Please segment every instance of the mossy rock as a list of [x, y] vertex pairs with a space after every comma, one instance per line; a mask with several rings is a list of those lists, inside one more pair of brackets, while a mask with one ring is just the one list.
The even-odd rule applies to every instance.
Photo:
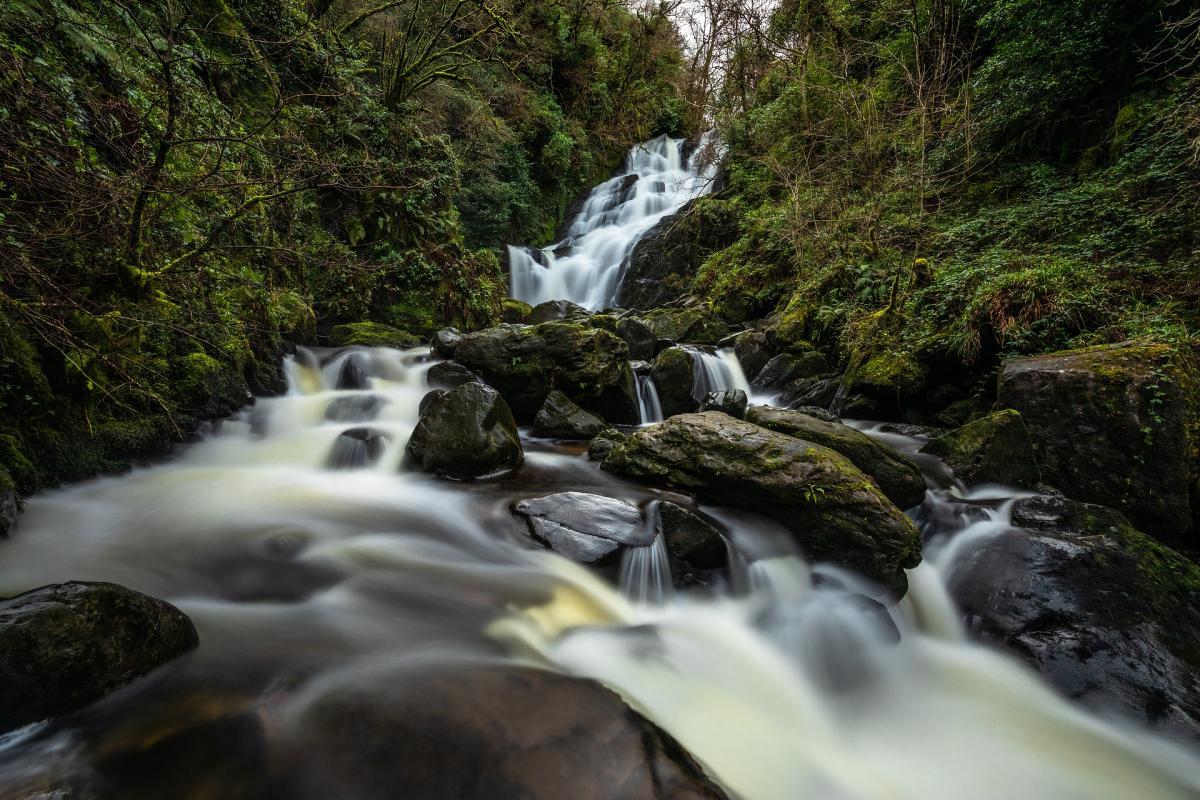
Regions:
[[435, 318], [429, 293], [424, 293], [411, 296], [389, 306], [385, 317], [388, 324], [398, 330], [411, 332], [416, 335], [423, 337], [431, 336], [436, 330], [442, 326]]
[[886, 352], [874, 355], [854, 371], [851, 380], [851, 391], [877, 397], [883, 396], [905, 398], [913, 396], [924, 388], [929, 369], [913, 354], [908, 352]]
[[391, 347], [401, 349], [408, 349], [421, 346], [425, 342], [422, 338], [391, 326], [376, 322], [365, 321], [338, 325], [330, 331], [329, 342], [334, 347], [358, 346], [375, 347]]
[[496, 390], [480, 383], [463, 384], [431, 399], [424, 407], [419, 420], [406, 446], [406, 463], [426, 472], [457, 479], [476, 478], [516, 469], [523, 463], [523, 451], [515, 420], [507, 404]]
[[703, 307], [694, 307], [682, 309], [655, 309], [643, 315], [643, 321], [654, 333], [657, 338], [666, 338], [678, 343], [709, 344], [714, 345], [729, 335], [729, 326], [713, 312]]
[[651, 373], [658, 395], [664, 418], [697, 410], [699, 402], [695, 395], [695, 358], [689, 351], [681, 347], [675, 346], [664, 350], [655, 358]]
[[524, 324], [528, 323], [533, 309], [531, 305], [522, 301], [512, 298], [505, 297], [501, 302], [501, 318], [504, 323], [517, 324]]
[[831, 449], [715, 412], [677, 415], [660, 424], [639, 429], [618, 445], [602, 463], [603, 469], [658, 485], [696, 492], [702, 498], [771, 515], [790, 530], [808, 557], [820, 561], [830, 561], [856, 570], [901, 596], [907, 585], [904, 569], [920, 562], [920, 537], [914, 525], [851, 460]]
[[533, 432], [535, 436], [565, 439], [591, 439], [607, 428], [603, 420], [581, 408], [560, 391], [555, 390], [549, 394], [534, 421]]
[[182, 410], [201, 419], [210, 419], [225, 415], [244, 405], [251, 397], [248, 386], [240, 371], [231, 365], [223, 363], [203, 352], [198, 351], [188, 354], [179, 360], [176, 371], [176, 393]]
[[954, 472], [965, 484], [995, 483], [1009, 486], [1034, 487], [1042, 481], [1031, 439], [1019, 412], [1011, 409], [996, 412], [944, 434], [926, 444], [921, 451], [941, 458]]

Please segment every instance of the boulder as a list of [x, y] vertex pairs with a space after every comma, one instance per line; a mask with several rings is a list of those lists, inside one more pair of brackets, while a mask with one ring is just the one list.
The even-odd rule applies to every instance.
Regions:
[[815, 379], [809, 378], [796, 380], [787, 386], [780, 400], [789, 407], [795, 409], [806, 406], [814, 406], [827, 409], [831, 406], [841, 384], [841, 379], [834, 377]]
[[529, 323], [533, 308], [530, 304], [524, 302], [513, 298], [504, 298], [501, 303], [501, 320], [506, 323], [517, 324], [525, 324]]
[[1121, 712], [1163, 731], [1200, 739], [1200, 566], [1137, 531], [1119, 511], [1053, 496], [1037, 496], [1016, 501], [1012, 523], [1024, 529], [1007, 531], [966, 553], [951, 573], [949, 588], [973, 635], [1008, 649], [1032, 665], [1064, 693], [1096, 709]]
[[748, 402], [745, 391], [738, 389], [709, 392], [699, 404], [699, 411], [719, 411], [739, 419], [745, 418]]
[[433, 389], [425, 394], [419, 403], [418, 410], [418, 417], [425, 414], [432, 404], [442, 397], [448, 394], [448, 390], [442, 389]]
[[639, 429], [613, 450], [601, 465], [606, 470], [659, 485], [688, 490], [713, 501], [769, 514], [788, 528], [811, 559], [830, 561], [855, 569], [901, 595], [906, 587], [904, 568], [914, 566], [920, 561], [920, 540], [914, 524], [882, 494], [874, 482], [845, 457], [828, 448], [715, 412], [678, 415], [659, 424]]
[[426, 380], [429, 388], [452, 389], [465, 383], [476, 382], [480, 379], [469, 369], [461, 364], [454, 361], [444, 361], [432, 365], [426, 373]]
[[454, 357], [454, 352], [463, 335], [456, 328], [443, 328], [434, 334], [430, 342], [431, 352], [436, 357], [444, 359], [450, 359]]
[[560, 391], [554, 390], [549, 394], [534, 420], [533, 430], [534, 436], [568, 439], [591, 439], [607, 427], [601, 419], [579, 407]]
[[500, 326], [464, 336], [455, 353], [456, 360], [480, 374], [503, 394], [517, 418], [525, 422], [531, 421], [552, 389], [559, 389], [580, 406], [612, 422], [634, 424], [639, 421], [639, 407], [635, 377], [629, 365], [629, 351], [625, 342], [613, 333], [570, 322], [552, 322], [533, 326]]
[[643, 321], [636, 317], [625, 316], [617, 320], [615, 332], [627, 343], [631, 359], [649, 361], [653, 359], [657, 352], [656, 347], [657, 339], [653, 330]]
[[374, 419], [385, 402], [380, 396], [368, 394], [338, 397], [330, 401], [324, 413], [324, 419], [335, 422], [362, 422]]
[[832, 423], [838, 423], [841, 421], [837, 416], [825, 408], [816, 406], [799, 406], [790, 410], [822, 421]]
[[645, 322], [653, 331], [656, 337], [691, 344], [715, 344], [729, 335], [729, 326], [712, 312], [702, 306], [680, 309], [658, 308], [643, 316]]
[[1190, 423], [1196, 413], [1197, 372], [1186, 355], [1166, 345], [1130, 342], [1016, 359], [1004, 363], [999, 379], [998, 406], [1019, 411], [1034, 445], [1043, 480], [1077, 500], [1106, 504], [1125, 513], [1138, 528], [1161, 538], [1183, 540], [1193, 524], [1188, 495], [1189, 484], [1196, 473]]
[[941, 458], [960, 480], [967, 484], [993, 483], [1021, 487], [1035, 487], [1041, 479], [1031, 440], [1019, 412], [1009, 409], [993, 413], [942, 435], [926, 444], [921, 451]]
[[555, 300], [545, 302], [533, 307], [528, 318], [529, 324], [534, 324], [589, 316], [590, 312], [582, 306], [566, 300]]
[[480, 383], [466, 383], [430, 400], [422, 414], [406, 446], [406, 460], [423, 471], [460, 479], [472, 478], [518, 468], [523, 462], [523, 452], [515, 420], [507, 404], [495, 389]]
[[628, 706], [615, 693], [595, 682], [528, 667], [458, 663], [395, 667], [383, 675], [344, 681], [315, 696], [288, 717], [289, 725], [281, 727], [287, 743], [278, 756], [287, 766], [287, 783], [269, 796], [296, 800], [424, 798], [521, 798], [531, 800], [646, 798], [650, 800], [716, 800], [725, 796], [675, 741]]
[[372, 347], [390, 347], [402, 349], [408, 349], [421, 346], [423, 342], [421, 338], [389, 325], [373, 322], [359, 322], [333, 326], [329, 336], [329, 343], [335, 347], [361, 346]]
[[856, 467], [871, 477], [887, 497], [900, 508], [907, 509], [920, 504], [925, 496], [926, 484], [919, 468], [914, 462], [886, 444], [840, 422], [830, 422], [792, 410], [780, 409], [768, 406], [754, 406], [747, 411], [746, 419], [754, 424], [832, 449], [849, 459]]
[[589, 459], [600, 461], [607, 457], [616, 446], [625, 439], [626, 435], [614, 428], [609, 427], [597, 434], [589, 443], [588, 454]]
[[753, 381], [771, 358], [771, 354], [766, 335], [760, 331], [750, 330], [735, 335], [730, 342], [747, 378]]
[[340, 434], [334, 443], [329, 462], [332, 469], [355, 469], [368, 466], [377, 462], [386, 448], [389, 439], [386, 435], [372, 429], [360, 427], [349, 429]]
[[367, 372], [363, 366], [366, 357], [360, 352], [351, 355], [345, 359], [338, 373], [335, 386], [336, 390], [362, 390], [370, 387], [370, 382]]
[[622, 547], [645, 547], [653, 542], [653, 531], [647, 528], [639, 508], [630, 502], [593, 494], [570, 491], [517, 502], [514, 512], [525, 518], [533, 536], [559, 554], [580, 563], [596, 565], [612, 561]]
[[668, 552], [688, 567], [700, 570], [718, 569], [727, 565], [728, 553], [725, 541], [717, 527], [690, 511], [673, 503], [663, 501], [658, 503], [658, 531], [663, 537]]
[[758, 390], [780, 392], [789, 384], [800, 379], [809, 379], [814, 378], [828, 371], [828, 366], [823, 356], [817, 351], [809, 351], [798, 354], [792, 353], [781, 353], [771, 358], [756, 375], [752, 385]]
[[659, 353], [654, 362], [651, 373], [658, 395], [664, 418], [696, 410], [699, 405], [694, 395], [695, 381], [695, 359], [690, 352], [681, 347], [672, 346]]
[[110, 583], [72, 582], [46, 586], [0, 602], [0, 730], [8, 730], [84, 707], [196, 647], [199, 641], [195, 627], [185, 615], [168, 603]]

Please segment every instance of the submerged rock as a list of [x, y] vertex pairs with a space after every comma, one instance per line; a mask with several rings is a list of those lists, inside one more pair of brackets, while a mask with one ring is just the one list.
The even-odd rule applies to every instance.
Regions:
[[476, 382], [480, 379], [468, 368], [454, 361], [445, 361], [434, 364], [426, 373], [426, 380], [429, 388], [452, 389], [465, 383]]
[[955, 476], [967, 484], [992, 483], [1021, 487], [1032, 487], [1040, 483], [1041, 478], [1030, 437], [1019, 412], [1010, 409], [996, 412], [944, 434], [926, 444], [920, 451], [940, 457], [954, 472]]
[[926, 484], [919, 468], [914, 462], [886, 444], [840, 422], [830, 422], [792, 410], [787, 410], [766, 406], [754, 406], [746, 413], [746, 419], [754, 424], [830, 448], [846, 457], [858, 468], [875, 480], [882, 492], [900, 508], [907, 509], [920, 504], [925, 496]]
[[1015, 359], [1005, 362], [999, 379], [998, 405], [1019, 411], [1032, 438], [1043, 479], [1075, 499], [1109, 505], [1125, 513], [1140, 528], [1156, 536], [1183, 541], [1193, 523], [1188, 494], [1196, 470], [1189, 433], [1189, 416], [1196, 413], [1197, 374], [1187, 355], [1163, 344], [1126, 343]]
[[604, 430], [606, 426], [603, 420], [579, 407], [560, 391], [555, 390], [549, 394], [534, 420], [533, 431], [534, 436], [568, 439], [590, 439]]
[[575, 303], [565, 300], [555, 300], [545, 302], [533, 307], [528, 318], [529, 324], [538, 324], [546, 322], [590, 316], [591, 311]]
[[651, 373], [658, 395], [664, 418], [697, 410], [698, 402], [694, 395], [695, 379], [695, 359], [689, 351], [677, 346], [672, 346], [659, 353], [654, 362]]
[[385, 435], [369, 428], [353, 428], [343, 432], [335, 441], [330, 458], [330, 466], [335, 469], [354, 469], [368, 466], [377, 462], [386, 448], [389, 438]]
[[435, 333], [430, 342], [431, 352], [436, 357], [444, 359], [450, 359], [454, 357], [454, 353], [457, 346], [463, 335], [456, 328], [444, 328]]
[[500, 326], [464, 336], [455, 353], [456, 360], [478, 373], [503, 394], [517, 418], [525, 422], [531, 421], [552, 389], [558, 389], [580, 406], [613, 422], [634, 424], [640, 420], [635, 377], [630, 367], [628, 346], [620, 337], [608, 331], [572, 322], [551, 322], [533, 326]]
[[590, 460], [602, 460], [607, 457], [616, 446], [626, 438], [625, 434], [614, 428], [609, 427], [597, 434], [589, 443], [588, 456]]
[[915, 566], [920, 560], [919, 534], [911, 521], [884, 496], [875, 483], [843, 456], [833, 450], [715, 412], [678, 415], [665, 422], [637, 430], [601, 464], [607, 470], [660, 485], [694, 491], [710, 500], [769, 514], [787, 527], [810, 558], [831, 561], [857, 570], [902, 595], [906, 584], [903, 568]]
[[404, 349], [419, 347], [423, 342], [421, 338], [391, 326], [374, 322], [359, 322], [334, 326], [330, 332], [329, 341], [332, 346], [337, 347], [357, 346], [376, 347], [390, 347]]
[[369, 388], [370, 382], [366, 371], [360, 362], [365, 358], [356, 352], [347, 357], [339, 371], [335, 386], [336, 390], [361, 390]]
[[699, 404], [699, 411], [719, 411], [739, 419], [744, 418], [747, 410], [748, 400], [746, 393], [739, 389], [710, 392], [706, 395]]
[[1005, 532], [968, 553], [954, 570], [948, 586], [972, 633], [1007, 648], [1037, 668], [1055, 687], [1094, 708], [1121, 712], [1163, 730], [1200, 739], [1200, 566], [1137, 531], [1118, 511], [1054, 496], [1039, 496], [1016, 501], [1012, 522], [1025, 529]]
[[725, 797], [675, 741], [629, 707], [616, 694], [595, 682], [526, 667], [458, 664], [397, 668], [383, 680], [347, 681], [320, 694], [294, 714], [294, 725], [288, 725], [289, 744], [279, 753], [292, 775], [274, 796], [296, 800], [426, 798], [522, 798], [532, 800], [647, 798], [651, 800], [695, 800]]
[[72, 582], [46, 586], [0, 602], [0, 730], [7, 730], [79, 709], [196, 647], [199, 640], [194, 626], [184, 614], [168, 603], [110, 583]]
[[333, 398], [327, 406], [324, 415], [325, 419], [336, 422], [362, 422], [374, 419], [385, 402], [380, 396], [368, 394]]
[[523, 462], [523, 452], [515, 420], [508, 406], [497, 391], [481, 383], [466, 383], [428, 401], [406, 447], [406, 460], [423, 471], [460, 479], [479, 477], [519, 467]]
[[639, 507], [627, 501], [581, 492], [562, 492], [540, 498], [520, 501], [514, 507], [515, 512], [525, 518], [534, 537], [567, 558], [584, 564], [599, 564], [607, 562], [624, 546], [642, 547], [653, 543], [653, 532], [648, 530]]

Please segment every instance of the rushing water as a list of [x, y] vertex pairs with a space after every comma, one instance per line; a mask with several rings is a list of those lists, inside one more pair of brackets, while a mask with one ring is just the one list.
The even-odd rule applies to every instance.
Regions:
[[627, 155], [623, 172], [594, 188], [572, 221], [563, 241], [542, 249], [512, 247], [508, 248], [512, 296], [535, 305], [545, 301], [566, 299], [593, 310], [614, 305], [620, 280], [636, 242], [662, 219], [678, 210], [688, 201], [710, 190], [713, 175], [712, 134], [706, 134], [688, 159], [683, 158], [684, 140], [670, 138], [664, 135], [633, 147]]
[[[746, 798], [1046, 798], [1185, 798], [1200, 792], [1200, 759], [1133, 726], [1097, 718], [1061, 698], [1018, 662], [968, 641], [944, 585], [959, 552], [1008, 525], [1006, 491], [963, 492], [935, 473], [923, 516], [930, 545], [903, 601], [890, 609], [863, 599], [874, 591], [850, 574], [806, 563], [775, 525], [748, 512], [703, 508], [726, 526], [735, 564], [725, 586], [673, 591], [661, 540], [626, 553], [617, 585], [534, 545], [509, 509], [516, 499], [570, 489], [624, 497], [644, 505], [646, 525], [654, 525], [657, 493], [617, 480], [576, 452], [530, 441], [526, 465], [512, 477], [456, 484], [398, 470], [425, 387], [426, 351], [358, 350], [337, 353], [304, 353], [288, 362], [288, 394], [263, 399], [166, 463], [32, 497], [14, 538], [0, 545], [0, 595], [66, 580], [109, 580], [169, 599], [196, 620], [200, 650], [168, 668], [172, 697], [202, 695], [201, 704], [163, 701], [161, 682], [142, 681], [93, 712], [91, 727], [36, 728], [0, 741], [0, 797], [27, 797], [61, 777], [87, 774], [93, 760], [137, 732], [148, 742], [184, 723], [178, 718], [241, 703], [267, 722], [273, 767], [286, 770], [321, 754], [308, 710], [350, 685], [383, 698], [391, 690], [394, 665], [422, 658], [441, 664], [508, 659], [603, 681], [680, 740], [733, 795]], [[379, 434], [380, 448], [357, 469], [338, 469], [333, 460], [344, 432], [364, 426]], [[220, 740], [212, 767], [226, 781], [239, 781], [237, 741]], [[365, 388], [335, 390], [349, 360], [366, 376]], [[349, 774], [340, 797], [360, 797], [373, 772]], [[158, 797], [184, 795], [183, 786], [169, 785]]]

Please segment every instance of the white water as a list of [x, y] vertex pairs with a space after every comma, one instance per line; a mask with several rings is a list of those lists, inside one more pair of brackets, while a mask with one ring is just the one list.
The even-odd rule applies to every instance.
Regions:
[[[262, 673], [258, 711], [273, 737], [304, 739], [295, 705], [400, 658], [476, 659], [502, 645], [517, 659], [605, 682], [676, 737], [734, 796], [754, 800], [779, 798], [1113, 800], [1196, 797], [1200, 790], [1200, 759], [1131, 725], [1093, 717], [1053, 692], [1018, 662], [968, 641], [943, 585], [962, 550], [1007, 526], [1007, 506], [979, 508], [984, 492], [959, 500], [941, 492], [937, 547], [911, 575], [908, 597], [888, 611], [862, 604], [872, 589], [835, 569], [810, 566], [764, 522], [707, 508], [730, 525], [738, 556], [730, 590], [672, 593], [661, 541], [626, 555], [621, 592], [584, 568], [510, 537], [510, 497], [484, 483], [469, 487], [396, 471], [425, 386], [421, 351], [358, 350], [320, 364], [307, 353], [288, 364], [289, 393], [254, 407], [169, 463], [33, 497], [13, 539], [0, 544], [0, 595], [69, 579], [113, 580], [175, 601], [198, 623], [202, 643], [192, 670], [204, 682]], [[71, 772], [58, 761], [85, 758], [69, 730], [56, 733], [55, 747], [25, 753], [21, 737], [0, 743], [0, 797], [47, 771]], [[364, 425], [388, 434], [388, 446], [372, 468], [334, 472], [325, 466], [339, 433]], [[525, 469], [538, 471], [536, 495], [603, 480], [582, 455], [532, 453]], [[382, 401], [370, 420], [328, 421], [331, 402], [371, 395]], [[370, 383], [364, 390], [329, 389], [350, 357], [359, 359]], [[294, 699], [274, 687], [309, 675], [305, 691]], [[389, 691], [382, 678], [370, 691]]]
[[709, 191], [715, 169], [712, 133], [705, 135], [687, 163], [682, 157], [683, 140], [661, 136], [633, 147], [627, 155], [624, 172], [595, 187], [570, 225], [566, 239], [539, 251], [514, 246], [508, 249], [512, 296], [534, 305], [551, 300], [569, 300], [593, 311], [614, 305], [621, 277], [635, 244], [662, 219], [680, 209], [686, 202]]
[[743, 390], [749, 399], [751, 395], [751, 389], [737, 357], [732, 348], [722, 348], [712, 352], [704, 348], [693, 346], [683, 346], [693, 357], [693, 383], [692, 396], [699, 402], [709, 393], [730, 390]]
[[651, 376], [638, 374], [636, 378], [639, 403], [640, 422], [644, 425], [663, 421], [663, 414], [657, 388]]

